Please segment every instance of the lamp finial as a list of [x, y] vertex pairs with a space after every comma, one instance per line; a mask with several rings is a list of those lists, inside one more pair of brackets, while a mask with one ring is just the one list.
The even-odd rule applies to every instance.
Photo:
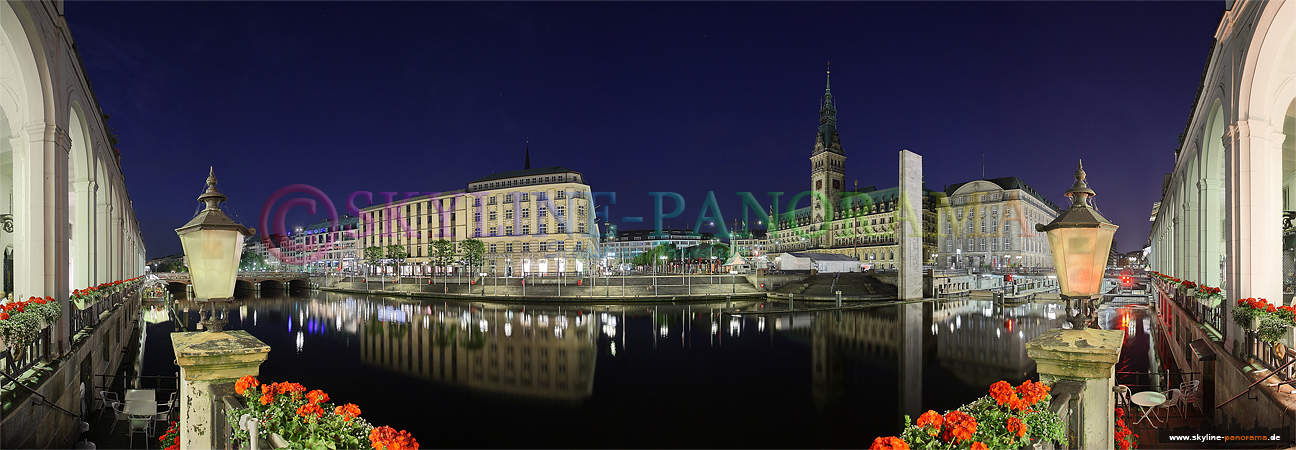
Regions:
[[207, 187], [206, 191], [197, 200], [207, 204], [206, 210], [219, 210], [219, 203], [226, 201], [228, 198], [218, 191], [216, 187], [217, 179], [214, 175], [214, 167], [209, 168], [209, 176], [206, 181]]
[[1097, 195], [1094, 191], [1087, 186], [1086, 179], [1087, 175], [1084, 170], [1082, 161], [1080, 159], [1077, 170], [1074, 175], [1076, 180], [1072, 187], [1064, 195], [1072, 200], [1072, 207], [1089, 207], [1087, 199]]

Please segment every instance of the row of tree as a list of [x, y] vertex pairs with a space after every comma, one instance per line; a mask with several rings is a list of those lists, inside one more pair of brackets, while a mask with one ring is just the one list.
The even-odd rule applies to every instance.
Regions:
[[728, 259], [730, 249], [728, 245], [723, 243], [703, 244], [678, 249], [674, 243], [663, 243], [634, 257], [630, 262], [635, 265], [648, 266], [658, 264], [662, 256], [666, 256], [666, 261], [695, 261], [703, 263], [709, 262], [713, 255], [716, 261], [722, 264]]
[[[468, 267], [469, 273], [473, 273], [472, 269], [484, 264], [485, 246], [480, 239], [468, 239], [459, 243], [459, 252], [455, 252], [455, 244], [445, 239], [440, 239], [429, 244], [426, 250], [434, 267], [444, 267], [457, 262]], [[408, 256], [408, 252], [404, 246], [395, 244], [384, 247], [377, 246], [364, 248], [364, 258], [371, 268], [384, 261], [388, 261], [396, 265], [398, 274], [401, 265]]]

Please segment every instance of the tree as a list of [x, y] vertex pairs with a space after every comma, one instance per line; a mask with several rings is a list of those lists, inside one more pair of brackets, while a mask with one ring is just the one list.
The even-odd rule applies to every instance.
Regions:
[[442, 268], [452, 263], [455, 256], [454, 246], [452, 242], [444, 239], [439, 239], [428, 245], [428, 254], [432, 261], [432, 264], [438, 268]]
[[399, 279], [400, 273], [401, 263], [403, 263], [408, 254], [408, 253], [404, 246], [396, 244], [391, 244], [386, 247], [385, 255], [387, 259], [393, 260], [396, 265], [397, 278]]
[[364, 249], [364, 256], [365, 260], [370, 267], [372, 276], [372, 268], [382, 260], [384, 256], [384, 249], [381, 247], [368, 247]]
[[717, 258], [722, 263], [726, 262], [729, 256], [730, 252], [730, 246], [726, 244], [722, 243], [716, 243], [712, 245], [713, 253]]
[[462, 262], [468, 266], [470, 274], [474, 273], [472, 269], [484, 263], [485, 246], [483, 242], [478, 239], [472, 238], [463, 241], [460, 245], [460, 257]]
[[632, 263], [636, 265], [651, 266], [658, 264], [661, 256], [667, 256], [667, 259], [672, 259], [676, 251], [676, 246], [672, 243], [664, 243], [653, 248], [634, 257]]
[[264, 258], [258, 253], [249, 251], [244, 251], [240, 260], [239, 271], [256, 270], [264, 268], [265, 264]]

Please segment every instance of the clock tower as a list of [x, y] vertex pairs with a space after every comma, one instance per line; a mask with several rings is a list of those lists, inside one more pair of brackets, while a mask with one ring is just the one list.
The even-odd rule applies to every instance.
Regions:
[[[844, 187], [845, 172], [844, 171], [846, 158], [838, 136], [836, 115], [837, 111], [830, 87], [830, 69], [824, 96], [821, 102], [818, 132], [811, 159], [811, 190], [812, 216], [814, 223], [834, 219], [828, 214], [835, 213], [840, 206], [840, 194]], [[825, 198], [829, 203], [825, 204]]]

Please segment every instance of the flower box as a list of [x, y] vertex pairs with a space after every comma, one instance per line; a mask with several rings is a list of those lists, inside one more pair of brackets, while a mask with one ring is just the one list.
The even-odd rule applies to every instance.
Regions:
[[1004, 381], [997, 382], [990, 387], [990, 394], [943, 415], [931, 410], [923, 414], [912, 425], [909, 416], [905, 418], [906, 426], [900, 436], [880, 437], [874, 440], [871, 449], [903, 448], [962, 448], [966, 445], [971, 449], [1008, 448], [1039, 449], [1049, 442], [1065, 441], [1065, 427], [1060, 417], [1047, 409], [1051, 398], [1048, 386], [1028, 380], [1016, 388]]

